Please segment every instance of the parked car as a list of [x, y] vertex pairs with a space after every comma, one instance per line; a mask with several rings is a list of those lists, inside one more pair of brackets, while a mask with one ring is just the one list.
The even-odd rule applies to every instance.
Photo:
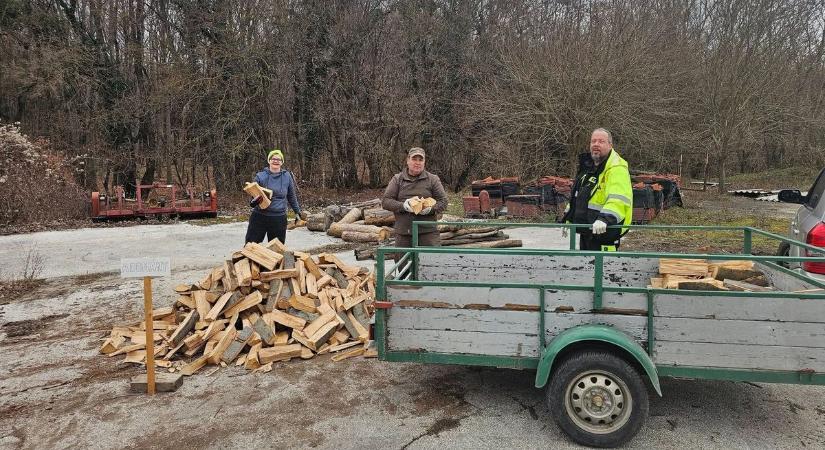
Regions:
[[[811, 245], [825, 248], [825, 198], [825, 169], [823, 169], [805, 196], [798, 190], [781, 190], [778, 195], [779, 200], [783, 202], [801, 204], [791, 223], [789, 237], [801, 242]], [[788, 267], [802, 271], [807, 275], [819, 278], [825, 278], [825, 257], [822, 262], [816, 262], [790, 263]], [[796, 257], [821, 256], [797, 246], [792, 246], [787, 243], [782, 243], [777, 254]]]

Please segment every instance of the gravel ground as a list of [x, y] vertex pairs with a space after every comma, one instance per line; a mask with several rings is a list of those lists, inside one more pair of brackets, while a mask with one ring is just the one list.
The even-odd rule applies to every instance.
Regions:
[[[142, 312], [141, 286], [138, 280], [121, 280], [116, 272], [121, 257], [173, 255], [172, 278], [156, 280], [156, 305], [163, 306], [172, 302], [171, 287], [180, 282], [195, 281], [240, 245], [246, 224], [228, 224], [205, 227], [179, 224], [109, 229], [86, 229], [0, 237], [0, 254], [8, 271], [16, 271], [33, 243], [44, 256], [44, 279], [30, 292], [0, 304], [0, 448], [241, 448], [577, 448], [557, 429], [545, 405], [543, 392], [532, 388], [534, 373], [502, 369], [393, 363], [367, 359], [353, 359], [335, 363], [325, 356], [276, 364], [269, 374], [251, 374], [233, 366], [210, 374], [210, 368], [188, 378], [178, 392], [151, 397], [128, 393], [128, 378], [142, 370], [96, 353], [112, 325], [138, 321]], [[651, 397], [651, 417], [629, 448], [825, 448], [825, 387], [663, 379], [663, 398]], [[531, 247], [565, 246], [567, 241], [556, 233], [522, 228], [509, 233]], [[289, 246], [303, 251], [335, 242], [326, 236], [298, 230], [288, 233]], [[350, 251], [339, 254], [352, 262]]]

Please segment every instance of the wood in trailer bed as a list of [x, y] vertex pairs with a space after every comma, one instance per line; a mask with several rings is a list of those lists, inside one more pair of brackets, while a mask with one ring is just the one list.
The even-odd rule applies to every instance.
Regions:
[[[785, 298], [775, 292], [717, 293], [686, 291], [653, 291], [653, 345], [651, 357], [657, 366], [664, 366], [825, 373], [825, 299], [800, 292], [816, 287], [765, 264], [757, 263], [756, 267]], [[387, 286], [387, 299], [394, 304], [387, 312], [387, 352], [420, 352], [525, 358], [538, 358], [540, 354], [538, 329], [539, 289], [511, 287], [415, 286], [391, 284]], [[582, 256], [534, 256], [499, 254], [436, 254], [421, 252], [419, 256], [418, 281], [449, 281], [483, 283], [524, 283], [544, 285], [576, 285], [592, 288], [595, 270], [594, 258]], [[647, 292], [603, 291], [601, 310], [594, 310], [594, 294], [592, 290], [548, 288], [544, 290], [546, 320], [543, 332], [548, 342], [563, 331], [581, 324], [603, 324], [615, 327], [632, 337], [644, 347], [648, 347]], [[647, 288], [650, 279], [659, 275], [658, 258], [604, 257], [603, 285], [608, 288]]]

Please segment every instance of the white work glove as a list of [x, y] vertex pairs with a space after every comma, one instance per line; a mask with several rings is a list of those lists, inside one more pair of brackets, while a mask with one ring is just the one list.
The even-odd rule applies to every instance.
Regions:
[[413, 209], [411, 203], [412, 198], [409, 198], [405, 200], [403, 204], [403, 208], [406, 212], [413, 213]]
[[601, 220], [597, 220], [593, 223], [592, 228], [592, 234], [597, 235], [599, 235], [605, 233], [607, 229], [607, 224]]
[[422, 209], [419, 214], [422, 215], [429, 215], [432, 211], [432, 207], [427, 207], [423, 209]]

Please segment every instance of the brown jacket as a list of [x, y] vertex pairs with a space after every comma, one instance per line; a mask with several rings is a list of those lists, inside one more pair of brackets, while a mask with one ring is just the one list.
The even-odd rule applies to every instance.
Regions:
[[[443, 212], [448, 207], [448, 199], [439, 177], [424, 170], [421, 174], [415, 177], [410, 176], [406, 168], [394, 176], [385, 190], [382, 201], [383, 208], [395, 213], [395, 233], [402, 235], [412, 235], [412, 221], [437, 221], [437, 215]], [[416, 196], [424, 198], [431, 197], [437, 201], [431, 214], [425, 216], [412, 214], [403, 209], [403, 202], [407, 199]], [[437, 231], [434, 226], [420, 226], [419, 234], [431, 233]]]

